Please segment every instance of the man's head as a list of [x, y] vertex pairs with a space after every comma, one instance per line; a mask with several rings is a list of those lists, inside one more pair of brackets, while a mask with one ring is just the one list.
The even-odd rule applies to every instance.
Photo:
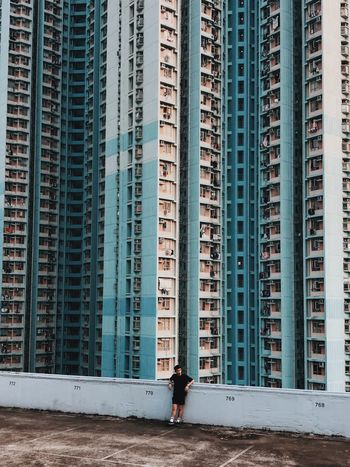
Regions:
[[176, 365], [174, 368], [174, 370], [177, 375], [181, 375], [182, 373], [182, 369], [180, 365]]

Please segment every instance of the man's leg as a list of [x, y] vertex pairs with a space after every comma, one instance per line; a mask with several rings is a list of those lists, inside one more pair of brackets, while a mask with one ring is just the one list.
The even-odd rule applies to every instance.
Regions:
[[184, 413], [184, 405], [182, 404], [180, 405], [178, 405], [178, 418], [177, 420], [179, 424], [183, 419]]
[[177, 405], [177, 404], [172, 404], [172, 409], [171, 416], [175, 418], [177, 414], [178, 409], [178, 407], [180, 412], [180, 407], [182, 407]]
[[178, 409], [178, 405], [176, 404], [172, 404], [172, 408], [170, 422], [172, 425], [175, 422]]

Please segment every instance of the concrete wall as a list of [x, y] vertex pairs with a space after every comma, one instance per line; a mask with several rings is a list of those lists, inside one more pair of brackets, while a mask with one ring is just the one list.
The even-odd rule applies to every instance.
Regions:
[[[266, 428], [273, 430], [350, 436], [350, 425], [348, 421], [350, 410], [350, 396], [340, 393], [272, 389], [218, 385], [195, 384], [190, 391], [187, 401], [185, 416], [185, 422], [236, 427]], [[132, 416], [163, 420], [168, 419], [171, 405], [171, 393], [164, 382], [88, 377], [75, 377], [1, 372], [0, 377], [0, 406], [11, 407], [127, 417]]]

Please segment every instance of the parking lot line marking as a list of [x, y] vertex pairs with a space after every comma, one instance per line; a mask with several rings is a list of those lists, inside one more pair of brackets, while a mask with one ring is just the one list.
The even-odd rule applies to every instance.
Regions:
[[171, 432], [176, 430], [178, 428], [173, 428], [173, 429], [162, 432], [159, 435], [151, 437], [143, 442], [134, 444], [122, 449], [115, 452], [114, 453], [104, 457], [99, 460], [105, 460], [110, 458], [117, 454], [118, 454], [134, 447], [140, 446], [141, 445], [146, 444], [156, 438], [162, 437], [164, 435]]
[[243, 450], [227, 461], [219, 466], [219, 467], [223, 467], [229, 464], [237, 459], [243, 455], [248, 451], [253, 448], [253, 445]]
[[18, 440], [17, 442], [8, 444], [6, 447], [16, 446], [16, 444], [21, 443], [28, 443], [35, 442], [35, 441], [51, 437], [52, 436], [63, 434], [77, 429], [79, 426], [76, 427], [64, 430], [59, 432], [55, 432], [45, 435], [35, 438], [26, 440], [24, 439]]
[[[92, 461], [101, 462], [101, 458], [96, 458], [80, 456], [76, 456], [64, 454], [59, 454], [55, 453], [45, 452], [45, 456], [46, 455], [63, 458], [69, 458], [81, 460], [87, 460]], [[104, 460], [103, 462], [115, 465], [127, 465], [140, 467], [139, 466], [145, 467], [145, 464], [133, 463], [123, 461], [122, 464], [116, 459], [117, 460]]]

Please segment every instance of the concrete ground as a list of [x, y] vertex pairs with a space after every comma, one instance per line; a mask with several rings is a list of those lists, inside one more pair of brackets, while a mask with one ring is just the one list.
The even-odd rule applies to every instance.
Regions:
[[85, 466], [97, 467], [118, 466], [148, 466], [152, 467], [169, 466], [193, 467], [266, 466], [312, 466], [316, 467], [325, 466], [333, 467], [350, 465], [350, 440], [342, 438], [334, 438], [271, 432], [245, 429], [239, 430], [227, 428], [187, 424], [170, 428], [163, 422], [137, 419], [124, 419], [100, 416], [92, 416], [0, 408], [0, 466], [12, 467]]

